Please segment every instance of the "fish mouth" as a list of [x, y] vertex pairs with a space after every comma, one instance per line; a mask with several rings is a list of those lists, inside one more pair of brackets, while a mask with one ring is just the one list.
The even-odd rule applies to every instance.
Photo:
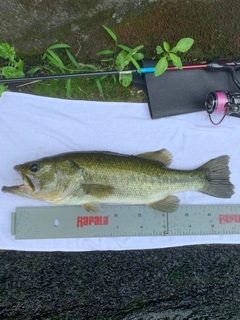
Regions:
[[23, 184], [19, 185], [19, 187], [23, 187], [21, 186], [27, 187], [33, 191], [34, 193], [35, 189], [35, 186], [32, 180], [30, 175], [26, 174], [25, 174], [21, 171], [19, 166], [15, 165], [17, 166], [14, 166], [14, 170], [17, 171], [20, 175], [23, 181]]
[[2, 191], [5, 192], [20, 194], [30, 194], [38, 192], [40, 190], [39, 181], [30, 175], [22, 173], [20, 167], [21, 166], [16, 165], [15, 167], [14, 165], [14, 170], [18, 172], [20, 175], [23, 181], [23, 183], [19, 185], [9, 186], [11, 187], [5, 186], [2, 187]]

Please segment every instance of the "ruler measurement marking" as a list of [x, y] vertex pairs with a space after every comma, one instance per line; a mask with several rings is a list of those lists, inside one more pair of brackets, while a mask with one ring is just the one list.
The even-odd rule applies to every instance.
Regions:
[[175, 213], [162, 213], [145, 206], [102, 206], [103, 211], [98, 214], [92, 214], [88, 213], [82, 208], [77, 206], [61, 207], [31, 207], [17, 208], [16, 212], [12, 215], [12, 234], [18, 239], [70, 238], [105, 237], [151, 236], [204, 235], [240, 234], [240, 205], [182, 205]]

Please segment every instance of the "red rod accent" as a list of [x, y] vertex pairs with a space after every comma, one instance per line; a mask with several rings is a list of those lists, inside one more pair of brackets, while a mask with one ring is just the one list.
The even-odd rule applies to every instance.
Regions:
[[[183, 65], [182, 68], [185, 69], [203, 69], [207, 68], [208, 65], [206, 64], [191, 64], [187, 65]], [[171, 66], [167, 68], [167, 71], [174, 70], [181, 70], [179, 69], [175, 66]]]

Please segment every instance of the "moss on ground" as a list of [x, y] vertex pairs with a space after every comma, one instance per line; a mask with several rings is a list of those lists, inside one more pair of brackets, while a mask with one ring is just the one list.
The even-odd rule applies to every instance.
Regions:
[[167, 1], [163, 4], [153, 3], [146, 8], [145, 11], [137, 14], [133, 12], [130, 17], [126, 17], [120, 24], [116, 25], [113, 29], [118, 35], [120, 40], [128, 45], [133, 46], [143, 43], [145, 46], [145, 54], [147, 58], [151, 58], [155, 56], [155, 46], [165, 41], [175, 44], [180, 38], [187, 37], [192, 37], [195, 41], [193, 48], [185, 56], [188, 61], [199, 61], [223, 57], [232, 57], [239, 56], [240, 52], [240, 38], [239, 33], [240, 29], [239, 22], [240, 11], [239, 0], [231, 0], [231, 5], [228, 1], [222, 0], [215, 0], [211, 1]]
[[[104, 96], [101, 95], [97, 87], [95, 80], [91, 77], [88, 78], [72, 79], [72, 87], [70, 99], [81, 100], [106, 101], [119, 101], [142, 102], [147, 102], [147, 97], [143, 90], [132, 87], [125, 88], [119, 84], [114, 85], [111, 79], [106, 79], [101, 81], [103, 89]], [[11, 91], [28, 93], [33, 94], [49, 97], [63, 98], [66, 99], [66, 80], [52, 80], [48, 81], [37, 82], [33, 84], [25, 85], [20, 84], [9, 86]]]

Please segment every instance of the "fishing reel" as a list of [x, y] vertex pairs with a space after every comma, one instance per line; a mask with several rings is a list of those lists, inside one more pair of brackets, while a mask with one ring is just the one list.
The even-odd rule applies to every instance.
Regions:
[[[210, 92], [207, 97], [205, 101], [205, 109], [209, 115], [209, 117], [212, 123], [216, 125], [221, 123], [227, 114], [228, 115], [236, 113], [234, 114], [240, 114], [240, 92], [214, 91], [216, 92]], [[223, 114], [223, 116], [221, 120], [217, 123], [213, 122], [213, 121], [210, 115], [214, 113], [219, 114]]]
[[[214, 92], [210, 92], [207, 97], [205, 101], [205, 109], [209, 116], [210, 121], [215, 125], [221, 124], [226, 115], [234, 114], [240, 114], [240, 92], [216, 91]], [[236, 71], [240, 69], [240, 58], [233, 60], [222, 59], [221, 61], [213, 62], [209, 65], [212, 66], [212, 70], [220, 70], [221, 68], [230, 72], [232, 76], [233, 81], [240, 91], [240, 82], [236, 76]], [[220, 121], [216, 124], [212, 119], [210, 115], [214, 113], [223, 115]]]
[[205, 108], [208, 113], [208, 114], [212, 114], [213, 112], [218, 113], [223, 113], [227, 108], [227, 114], [236, 113], [240, 113], [240, 92], [232, 93], [234, 92], [220, 91], [214, 91], [216, 92], [211, 92], [209, 93], [205, 102]]

